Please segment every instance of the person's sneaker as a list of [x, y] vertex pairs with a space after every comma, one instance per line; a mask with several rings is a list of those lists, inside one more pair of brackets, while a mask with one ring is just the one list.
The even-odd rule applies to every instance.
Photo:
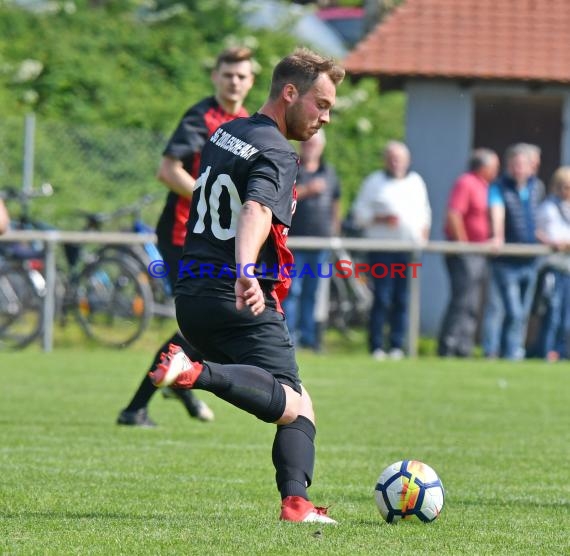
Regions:
[[387, 355], [385, 351], [379, 348], [373, 351], [371, 355], [374, 360], [379, 361], [383, 361], [386, 359]]
[[181, 347], [171, 343], [167, 353], [162, 353], [160, 360], [155, 370], [147, 373], [155, 387], [172, 386], [178, 388], [191, 389], [203, 368], [202, 364], [190, 360]]
[[121, 425], [136, 426], [146, 428], [152, 428], [156, 427], [156, 423], [148, 417], [148, 413], [146, 408], [142, 408], [138, 410], [132, 411], [122, 410], [119, 415], [117, 419], [117, 424]]
[[402, 349], [396, 348], [392, 348], [389, 353], [388, 355], [391, 360], [401, 360], [403, 359], [405, 354], [404, 353]]
[[337, 524], [335, 520], [327, 516], [327, 508], [319, 507], [315, 507], [310, 501], [298, 496], [287, 496], [282, 502], [280, 520], [292, 522], [312, 523]]
[[206, 403], [201, 400], [197, 400], [193, 407], [187, 408], [191, 416], [203, 422], [209, 422], [214, 421], [215, 416], [212, 410]]
[[161, 389], [163, 398], [166, 399], [170, 399], [182, 401], [191, 417], [195, 418], [203, 422], [209, 422], [214, 421], [215, 417], [214, 413], [210, 407], [204, 402], [195, 398], [189, 403], [183, 401], [180, 398], [172, 388], [167, 386]]

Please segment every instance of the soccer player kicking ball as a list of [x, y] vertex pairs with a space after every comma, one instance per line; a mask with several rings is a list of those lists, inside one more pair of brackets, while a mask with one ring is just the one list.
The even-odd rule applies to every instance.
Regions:
[[311, 400], [299, 377], [295, 353], [280, 302], [286, 295], [290, 280], [286, 276], [273, 274], [273, 270], [293, 261], [285, 243], [295, 203], [295, 184], [299, 157], [287, 140], [307, 140], [330, 120], [330, 112], [336, 98], [336, 88], [344, 77], [344, 70], [333, 61], [305, 49], [299, 49], [280, 61], [274, 69], [269, 98], [255, 115], [224, 124], [212, 135], [202, 151], [200, 174], [194, 193], [176, 290], [176, 313], [181, 332], [204, 356], [204, 362], [191, 361], [177, 346], [172, 345], [150, 376], [155, 386], [206, 390], [266, 422], [278, 424], [271, 454], [281, 497], [281, 520], [297, 522], [337, 523], [309, 501], [307, 490], [312, 481], [315, 453], [315, 418]]

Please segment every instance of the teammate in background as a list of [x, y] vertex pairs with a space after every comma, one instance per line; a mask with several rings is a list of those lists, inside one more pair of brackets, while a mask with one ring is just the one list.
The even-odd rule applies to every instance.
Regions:
[[[238, 47], [225, 50], [218, 57], [211, 78], [215, 91], [215, 95], [206, 98], [189, 108], [182, 118], [164, 150], [157, 176], [169, 190], [167, 200], [157, 226], [158, 248], [169, 269], [169, 279], [173, 290], [177, 278], [179, 261], [182, 254], [190, 205], [200, 164], [200, 154], [209, 137], [222, 123], [248, 116], [243, 103], [254, 82], [252, 53], [248, 48]], [[147, 407], [156, 390], [147, 374], [148, 370], [129, 404], [118, 416], [117, 424], [151, 427], [156, 425], [148, 416]], [[190, 391], [177, 390], [176, 394], [183, 403], [190, 415], [202, 421], [211, 421], [215, 417], [210, 408]], [[168, 346], [172, 343], [182, 348], [192, 357], [196, 357], [197, 353], [178, 331], [159, 348], [149, 370], [154, 369], [159, 361], [161, 353], [168, 350]]]
[[[299, 49], [280, 61], [274, 69], [269, 97], [259, 111], [251, 117], [224, 124], [213, 134], [203, 151], [199, 178], [190, 214], [180, 276], [176, 288], [176, 305], [178, 322], [184, 335], [205, 357], [201, 362], [190, 360], [178, 346], [172, 344], [151, 376], [155, 385], [185, 389], [203, 389], [268, 423], [278, 424], [271, 454], [282, 501], [280, 518], [285, 521], [335, 523], [322, 508], [315, 507], [308, 499], [307, 489], [312, 481], [315, 453], [315, 418], [311, 400], [299, 377], [294, 346], [284, 319], [281, 303], [287, 293], [290, 279], [276, 271], [294, 260], [285, 243], [296, 197], [295, 186], [300, 158], [287, 139], [306, 141], [328, 122], [336, 97], [336, 87], [344, 77], [344, 70], [334, 62], [305, 49]], [[208, 263], [212, 275], [198, 273]]]

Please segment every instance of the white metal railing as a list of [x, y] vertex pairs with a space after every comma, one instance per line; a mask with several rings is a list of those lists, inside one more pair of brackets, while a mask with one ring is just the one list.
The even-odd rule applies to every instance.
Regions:
[[[422, 253], [458, 254], [473, 253], [491, 255], [535, 256], [546, 255], [553, 251], [548, 247], [538, 244], [504, 244], [499, 250], [491, 244], [436, 241], [421, 243], [406, 241], [335, 237], [328, 238], [318, 237], [289, 237], [288, 246], [294, 249], [342, 249], [361, 252], [374, 251], [397, 251], [410, 253], [412, 263], [418, 263]], [[42, 345], [44, 351], [51, 351], [53, 347], [53, 328], [55, 312], [56, 259], [55, 252], [57, 245], [61, 243], [88, 244], [140, 244], [157, 241], [155, 234], [147, 234], [116, 232], [81, 232], [52, 230], [46, 231], [26, 230], [24, 231], [12, 231], [0, 236], [0, 242], [41, 241], [45, 244], [45, 263], [46, 295], [44, 300], [43, 329]], [[409, 356], [413, 357], [417, 355], [420, 325], [420, 279], [409, 279], [410, 304], [408, 327], [408, 348]]]

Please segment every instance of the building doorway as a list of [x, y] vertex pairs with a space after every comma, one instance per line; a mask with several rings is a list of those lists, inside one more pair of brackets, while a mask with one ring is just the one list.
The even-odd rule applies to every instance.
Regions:
[[474, 142], [473, 147], [487, 147], [496, 151], [502, 159], [505, 150], [509, 145], [519, 142], [525, 142], [538, 145], [542, 150], [542, 161], [539, 176], [547, 185], [553, 173], [560, 164], [563, 101], [561, 97], [549, 96], [515, 96], [493, 95], [477, 95], [475, 99], [474, 122]]

